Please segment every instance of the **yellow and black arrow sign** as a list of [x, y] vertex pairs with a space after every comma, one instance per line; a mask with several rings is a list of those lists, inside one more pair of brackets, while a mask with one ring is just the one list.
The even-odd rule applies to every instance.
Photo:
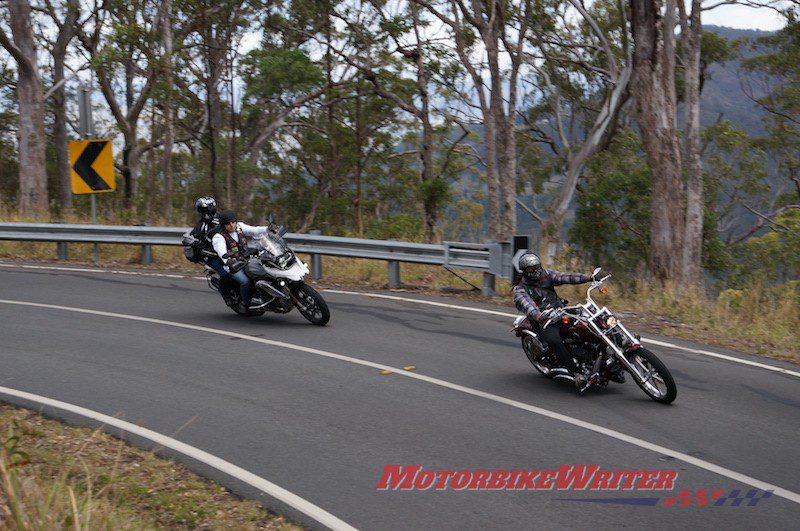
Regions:
[[115, 191], [115, 181], [112, 148], [111, 141], [104, 139], [86, 140], [73, 141], [69, 143], [69, 154], [71, 170], [71, 186], [73, 194], [88, 194], [110, 192]]

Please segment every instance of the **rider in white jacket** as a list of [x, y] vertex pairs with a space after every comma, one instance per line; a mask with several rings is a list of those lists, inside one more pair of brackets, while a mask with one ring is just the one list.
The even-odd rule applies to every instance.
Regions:
[[[226, 209], [219, 215], [220, 229], [212, 238], [211, 242], [214, 250], [228, 267], [233, 262], [244, 257], [244, 253], [247, 249], [247, 237], [259, 237], [271, 229], [265, 226], [251, 226], [237, 220], [235, 212]], [[257, 297], [251, 298], [251, 289], [250, 280], [242, 269], [235, 273], [231, 272], [231, 276], [239, 285], [242, 301], [245, 307], [258, 307], [264, 303]], [[226, 253], [230, 256], [225, 258]]]

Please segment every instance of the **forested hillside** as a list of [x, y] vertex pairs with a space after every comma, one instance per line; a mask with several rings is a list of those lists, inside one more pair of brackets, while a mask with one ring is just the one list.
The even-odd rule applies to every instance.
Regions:
[[[95, 121], [94, 137], [113, 141], [117, 191], [97, 196], [101, 217], [116, 223], [185, 224], [192, 221], [194, 199], [207, 194], [256, 223], [273, 214], [294, 231], [437, 242], [443, 239], [508, 240], [513, 234], [530, 233], [547, 262], [568, 257], [613, 263], [630, 271], [634, 262], [659, 279], [694, 283], [704, 272], [741, 280], [740, 267], [764, 256], [759, 244], [782, 254], [796, 236], [797, 130], [797, 14], [790, 6], [782, 14], [788, 25], [777, 34], [701, 26], [701, 1], [685, 6], [672, 0], [595, 1], [587, 6], [574, 0], [493, 2], [405, 1], [386, 4], [360, 1], [301, 0], [279, 3], [251, 0], [77, 1], [6, 0], [0, 9], [0, 199], [6, 219], [87, 220], [88, 198], [71, 194], [67, 141], [79, 138], [77, 96], [83, 86], [90, 92]], [[794, 279], [798, 265], [789, 258], [769, 274]]]

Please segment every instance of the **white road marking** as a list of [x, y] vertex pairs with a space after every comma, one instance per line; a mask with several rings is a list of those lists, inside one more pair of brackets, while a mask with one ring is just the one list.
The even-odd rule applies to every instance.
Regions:
[[119, 270], [110, 270], [72, 267], [58, 266], [44, 266], [4, 263], [0, 263], [0, 267], [7, 267], [11, 268], [49, 270], [76, 272], [97, 273], [102, 273], [121, 274], [135, 276], [166, 277], [164, 278], [187, 278], [187, 275], [183, 275], [159, 273], [142, 272]]
[[[338, 294], [361, 296], [403, 302], [408, 302], [438, 307], [506, 317], [515, 318], [517, 314], [459, 305], [381, 294], [332, 289], [323, 289], [322, 291]], [[644, 337], [642, 341], [649, 344], [683, 351], [759, 368], [795, 377], [800, 379], [800, 372], [780, 367], [704, 350], [695, 349]], [[205, 277], [188, 276], [168, 274], [82, 268], [25, 265], [0, 262], [0, 267], [10, 267], [28, 269], [48, 269], [52, 270], [118, 274], [174, 278], [187, 278], [205, 281]]]
[[[800, 372], [794, 371], [784, 368], [704, 350], [690, 348], [663, 341], [642, 337], [642, 341], [650, 344], [693, 353], [760, 368], [800, 378]], [[516, 318], [519, 314], [509, 313], [472, 307], [395, 296], [371, 293], [329, 289], [323, 289], [327, 292], [348, 295], [354, 295], [398, 301], [415, 303], [439, 307], [469, 311], [473, 312], [512, 318]]]
[[466, 394], [482, 398], [595, 432], [654, 452], [674, 458], [703, 469], [762, 490], [772, 490], [775, 494], [800, 505], [800, 494], [678, 451], [604, 427], [549, 410], [440, 379], [386, 365], [344, 355], [299, 345], [249, 336], [234, 332], [195, 325], [152, 318], [86, 309], [22, 301], [0, 299], [0, 303], [5, 304], [51, 309], [116, 318], [162, 325], [226, 336], [307, 353], [381, 370], [389, 370], [396, 374]]
[[131, 433], [149, 440], [163, 447], [169, 448], [214, 468], [251, 486], [283, 502], [331, 529], [338, 530], [356, 530], [352, 526], [310, 502], [279, 486], [242, 468], [209, 453], [167, 436], [140, 426], [76, 405], [23, 391], [0, 386], [0, 393], [12, 396], [73, 413]]

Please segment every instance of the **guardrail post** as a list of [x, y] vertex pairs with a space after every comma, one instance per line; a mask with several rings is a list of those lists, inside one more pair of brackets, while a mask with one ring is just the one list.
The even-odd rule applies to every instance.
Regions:
[[64, 261], [68, 260], [68, 246], [67, 242], [57, 242], [57, 259]]
[[490, 271], [484, 271], [483, 278], [482, 295], [486, 297], [492, 297], [495, 293], [495, 275], [499, 270], [499, 264], [502, 260], [501, 255], [501, 245], [494, 240], [486, 240], [485, 243], [489, 248], [489, 263]]
[[[68, 260], [68, 247], [67, 242], [57, 242], [56, 251], [57, 249], [57, 259], [60, 260], [64, 260], [64, 261]], [[64, 224], [64, 222], [54, 222], [54, 224]]]
[[[316, 281], [322, 279], [322, 256], [318, 254], [311, 254], [310, 257], [311, 265], [311, 269], [312, 279]], [[310, 230], [309, 234], [316, 236], [321, 235], [321, 230]]]
[[[149, 244], [143, 244], [141, 250], [141, 265], [148, 265], [152, 264], [153, 259], [152, 250], [152, 246]], [[135, 226], [147, 226], [146, 222], [145, 224], [139, 224]]]
[[[400, 288], [402, 284], [401, 280], [400, 271], [400, 261], [389, 260], [388, 263], [388, 287], [391, 289], [395, 289]], [[398, 241], [398, 239], [390, 239], [387, 241]]]
[[483, 272], [483, 278], [482, 295], [486, 297], [490, 297], [494, 296], [495, 292], [495, 275], [488, 272]]

